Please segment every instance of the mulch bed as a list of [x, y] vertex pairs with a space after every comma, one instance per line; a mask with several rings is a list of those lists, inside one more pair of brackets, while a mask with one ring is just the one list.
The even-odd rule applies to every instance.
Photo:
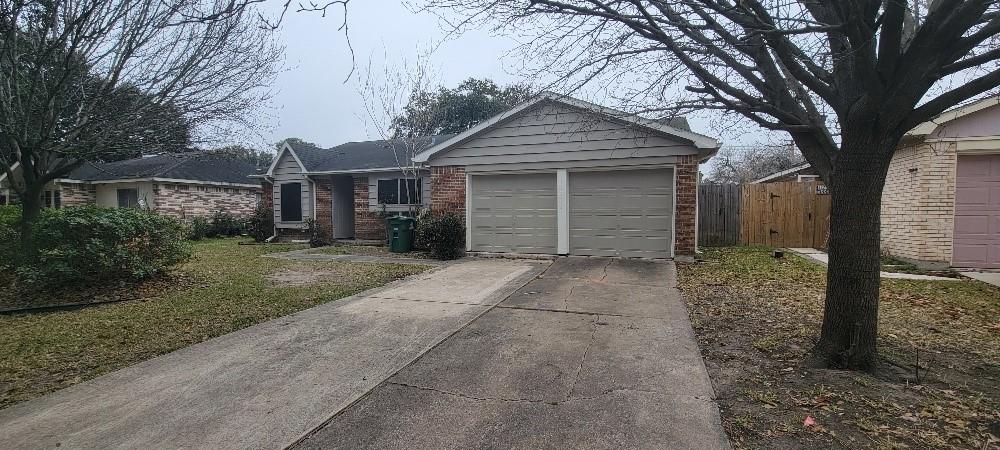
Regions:
[[726, 429], [734, 448], [862, 448], [885, 449], [924, 448], [997, 448], [1000, 431], [1000, 295], [1000, 290], [975, 281], [919, 281], [883, 280], [880, 316], [880, 367], [875, 374], [812, 368], [809, 356], [821, 323], [826, 269], [796, 257], [773, 259], [766, 248], [735, 248], [708, 251], [703, 262], [679, 266], [680, 283], [718, 399]]

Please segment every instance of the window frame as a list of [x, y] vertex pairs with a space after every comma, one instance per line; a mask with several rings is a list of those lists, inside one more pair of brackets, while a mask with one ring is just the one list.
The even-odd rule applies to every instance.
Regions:
[[[283, 223], [300, 223], [304, 221], [305, 214], [304, 214], [302, 197], [303, 191], [303, 183], [299, 181], [279, 183], [279, 197], [281, 206], [279, 214], [279, 221]], [[294, 220], [290, 218], [286, 220], [286, 213], [288, 210], [286, 207], [286, 203], [285, 186], [298, 185], [298, 195], [296, 196], [298, 203], [297, 209], [298, 211], [298, 219]]]
[[[117, 208], [132, 208], [136, 209], [140, 207], [139, 196], [139, 189], [136, 187], [132, 188], [116, 188]], [[123, 192], [135, 192], [135, 205], [129, 205], [127, 204], [123, 206], [122, 201], [123, 200], [122, 195]], [[126, 198], [126, 203], [130, 199]]]
[[[379, 205], [394, 206], [418, 206], [423, 204], [423, 196], [422, 177], [410, 178], [381, 178], [376, 180], [376, 200]], [[394, 202], [382, 201], [387, 197], [389, 193], [384, 197], [382, 191], [383, 183], [388, 185], [395, 184]], [[409, 190], [408, 185], [411, 181], [415, 186], [415, 198], [409, 198]], [[404, 196], [404, 192], [407, 202], [403, 202]]]

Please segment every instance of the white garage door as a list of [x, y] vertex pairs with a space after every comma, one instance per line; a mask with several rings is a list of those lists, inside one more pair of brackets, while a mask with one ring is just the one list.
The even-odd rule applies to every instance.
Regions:
[[569, 173], [570, 253], [574, 255], [670, 258], [672, 249], [674, 195], [673, 190], [673, 173], [671, 169], [575, 172]]
[[958, 161], [956, 187], [954, 236], [952, 265], [959, 267], [984, 268], [1000, 268], [1000, 155], [984, 155], [980, 156], [959, 156]]
[[495, 175], [478, 175], [470, 177], [470, 225], [471, 237], [470, 248], [474, 251], [554, 254], [557, 250], [557, 224], [556, 177], [554, 173]]

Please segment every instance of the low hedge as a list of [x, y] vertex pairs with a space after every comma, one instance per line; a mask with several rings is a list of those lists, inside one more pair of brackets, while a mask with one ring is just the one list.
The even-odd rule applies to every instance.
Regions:
[[15, 244], [0, 251], [9, 252], [2, 257], [15, 261], [15, 271], [18, 283], [30, 286], [56, 287], [77, 284], [90, 284], [123, 279], [137, 280], [151, 276], [189, 257], [189, 249], [184, 241], [185, 233], [184, 227], [177, 220], [145, 210], [121, 208], [117, 209], [87, 206], [44, 210], [32, 226], [32, 239], [27, 251], [17, 238], [15, 219], [12, 228], [5, 222], [0, 222], [0, 236], [14, 232]]
[[429, 250], [434, 258], [442, 260], [452, 260], [461, 256], [465, 246], [465, 228], [463, 219], [454, 213], [441, 214], [430, 212], [425, 212], [418, 216], [416, 234], [416, 247]]

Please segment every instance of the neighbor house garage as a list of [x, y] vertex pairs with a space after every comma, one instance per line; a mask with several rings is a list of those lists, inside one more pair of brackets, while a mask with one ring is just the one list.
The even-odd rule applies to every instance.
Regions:
[[419, 139], [419, 150], [413, 158], [399, 152], [398, 141], [353, 142], [325, 149], [296, 142], [285, 143], [264, 178], [264, 191], [274, 198], [276, 232], [280, 238], [302, 237], [307, 219], [313, 219], [337, 239], [384, 240], [384, 216], [411, 213], [424, 208], [460, 214], [467, 226], [467, 250], [472, 252], [663, 258], [695, 254], [698, 164], [710, 158], [719, 148], [717, 140], [692, 132], [684, 119], [650, 120], [557, 94], [544, 93], [459, 135], [430, 136]]

